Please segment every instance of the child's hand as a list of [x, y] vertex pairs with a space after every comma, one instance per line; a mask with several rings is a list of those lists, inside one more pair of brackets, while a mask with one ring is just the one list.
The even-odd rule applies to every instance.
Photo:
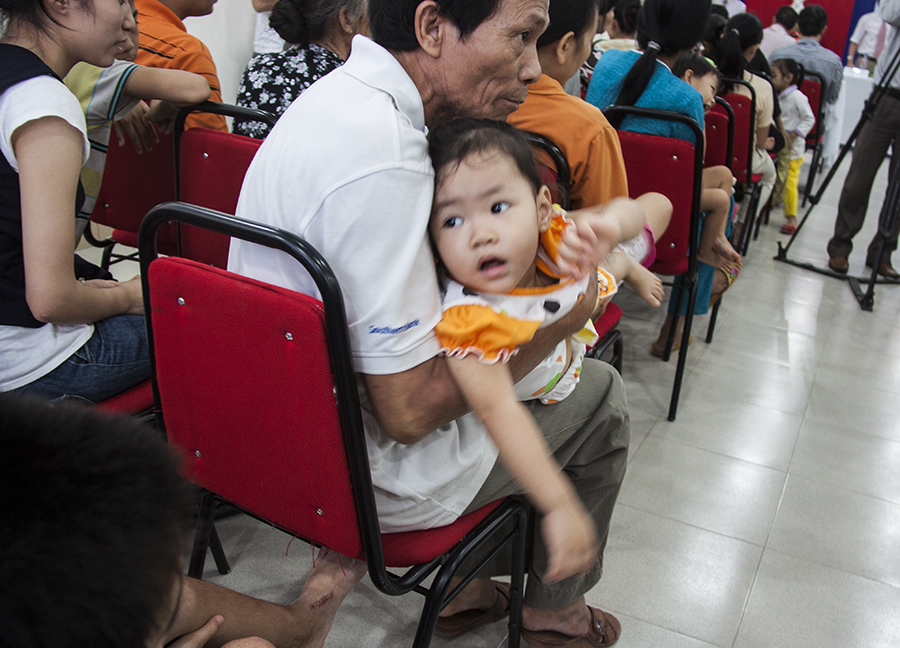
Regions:
[[141, 100], [131, 111], [119, 120], [113, 122], [113, 129], [115, 133], [120, 147], [125, 146], [126, 138], [130, 139], [137, 153], [141, 154], [143, 150], [152, 151], [153, 144], [159, 142], [158, 136], [148, 117], [150, 110], [149, 106]]
[[764, 149], [768, 151], [772, 150], [775, 146], [775, 138], [773, 137], [768, 137], [765, 141]]
[[576, 225], [568, 226], [559, 242], [557, 253], [556, 263], [563, 272], [571, 275], [577, 280], [594, 271], [595, 264], [592, 258], [593, 242], [589, 237], [596, 239], [592, 231], [587, 228], [588, 232], [584, 232]]
[[541, 520], [541, 531], [548, 556], [547, 570], [543, 578], [544, 583], [551, 583], [586, 572], [594, 562], [599, 552], [599, 545], [594, 524], [580, 500], [574, 497], [561, 506], [550, 510]]

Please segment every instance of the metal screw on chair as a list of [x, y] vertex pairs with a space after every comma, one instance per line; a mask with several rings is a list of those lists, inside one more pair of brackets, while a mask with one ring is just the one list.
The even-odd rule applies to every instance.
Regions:
[[201, 456], [201, 454], [199, 450], [196, 450], [194, 454], [195, 454], [196, 457], [200, 458]]
[[208, 153], [204, 152], [202, 155], [203, 158], [207, 158], [209, 157]]
[[676, 161], [678, 160], [678, 156], [677, 155], [673, 155], [673, 160]]
[[285, 334], [285, 338], [290, 341], [293, 340], [292, 334], [290, 332], [286, 332]]
[[185, 302], [183, 298], [179, 297], [177, 300], [177, 303], [182, 306], [185, 305]]
[[322, 516], [323, 516], [323, 512], [322, 509], [318, 508], [316, 510], [317, 515]]

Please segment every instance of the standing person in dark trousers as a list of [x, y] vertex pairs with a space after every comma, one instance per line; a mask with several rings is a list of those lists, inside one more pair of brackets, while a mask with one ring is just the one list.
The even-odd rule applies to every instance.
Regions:
[[[852, 240], [862, 227], [868, 207], [870, 193], [876, 174], [887, 154], [888, 147], [892, 147], [891, 170], [892, 178], [896, 169], [898, 151], [896, 144], [900, 136], [900, 75], [894, 75], [874, 114], [865, 124], [860, 133], [854, 149], [859, 155], [854, 154], [840, 197], [834, 235], [828, 244], [829, 266], [833, 271], [843, 274], [848, 272], [849, 266], [848, 258], [852, 250]], [[867, 250], [866, 267], [877, 267], [878, 274], [889, 279], [900, 280], [900, 273], [892, 266], [891, 255], [897, 248], [900, 219], [896, 219], [894, 226], [886, 239], [877, 231]], [[875, 71], [875, 81], [879, 84], [883, 82], [891, 62], [900, 48], [898, 29], [900, 25], [900, 0], [882, 0], [880, 9], [881, 17], [890, 27], [890, 33]], [[877, 258], [881, 243], [885, 243], [884, 256]]]

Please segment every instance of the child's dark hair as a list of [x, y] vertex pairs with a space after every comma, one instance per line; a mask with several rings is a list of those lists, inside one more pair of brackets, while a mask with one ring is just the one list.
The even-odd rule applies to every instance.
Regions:
[[486, 119], [470, 118], [462, 118], [437, 125], [428, 132], [429, 152], [438, 181], [445, 172], [456, 169], [464, 160], [473, 155], [489, 153], [500, 153], [510, 158], [523, 176], [528, 181], [536, 196], [542, 184], [539, 177], [531, 147], [523, 133], [505, 122]]
[[800, 65], [796, 60], [789, 58], [782, 58], [774, 61], [770, 64], [771, 68], [777, 68], [782, 75], [783, 76], [788, 75], [792, 75], [792, 83], [796, 85], [800, 84], [802, 80], [802, 69]]
[[39, 648], [89, 646], [93, 648], [141, 648], [162, 632], [174, 607], [173, 593], [179, 580], [188, 525], [193, 511], [193, 490], [177, 475], [176, 462], [160, 431], [139, 423], [132, 418], [106, 416], [81, 404], [54, 402], [0, 393], [0, 632], [3, 645]]
[[714, 73], [718, 78], [718, 70], [712, 62], [701, 54], [694, 52], [689, 52], [679, 57], [673, 65], [672, 71], [675, 76], [683, 79], [689, 69], [695, 77], [703, 77]]

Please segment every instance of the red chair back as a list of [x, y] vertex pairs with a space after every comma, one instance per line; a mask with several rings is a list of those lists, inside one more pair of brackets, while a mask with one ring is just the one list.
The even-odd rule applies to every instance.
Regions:
[[[192, 128], [180, 134], [179, 151], [179, 197], [181, 201], [234, 215], [245, 173], [263, 140], [204, 128]], [[181, 225], [182, 256], [225, 269], [227, 265], [230, 237], [209, 230]]]
[[350, 471], [346, 461], [324, 326], [322, 305], [318, 300], [187, 259], [162, 257], [150, 265], [149, 281], [156, 379], [166, 432], [171, 443], [184, 451], [183, 469], [190, 480], [282, 528], [301, 531], [304, 537], [353, 557], [363, 553], [351, 492]]
[[[137, 232], [146, 213], [158, 204], [176, 199], [174, 155], [172, 136], [159, 133], [159, 143], [154, 144], [152, 150], [138, 154], [129, 141], [122, 148], [112, 138], [109, 146], [101, 185], [90, 221], [113, 228], [114, 232], [112, 237], [116, 242], [137, 248]], [[168, 254], [175, 253], [177, 236], [174, 228], [168, 228], [161, 233], [161, 250]]]
[[822, 111], [823, 82], [821, 76], [811, 71], [804, 71], [802, 80], [798, 88], [807, 98], [814, 115], [816, 116], [816, 121], [806, 138], [807, 145], [815, 145], [819, 143], [824, 136], [823, 129], [820, 128], [821, 123]]
[[730, 166], [733, 162], [729, 153], [733, 147], [733, 126], [731, 130], [731, 137], [729, 137], [729, 126], [732, 122], [724, 111], [712, 110], [706, 114], [704, 131], [706, 138], [706, 146], [704, 158], [704, 167], [723, 166]]
[[683, 274], [688, 270], [691, 239], [690, 235], [692, 220], [699, 221], [699, 195], [695, 203], [694, 191], [701, 179], [695, 173], [696, 158], [699, 154], [694, 145], [684, 140], [624, 131], [618, 131], [627, 173], [630, 197], [634, 198], [651, 191], [660, 192], [673, 203], [673, 215], [665, 233], [656, 242], [657, 257], [649, 270], [657, 273], [671, 275]]
[[[753, 98], [742, 94], [734, 93], [728, 93], [723, 98], [733, 110], [734, 116], [734, 137], [731, 164], [732, 173], [739, 182], [749, 183], [748, 169], [752, 169], [752, 158], [755, 145], [755, 108]], [[718, 107], [713, 109], [718, 111]]]

